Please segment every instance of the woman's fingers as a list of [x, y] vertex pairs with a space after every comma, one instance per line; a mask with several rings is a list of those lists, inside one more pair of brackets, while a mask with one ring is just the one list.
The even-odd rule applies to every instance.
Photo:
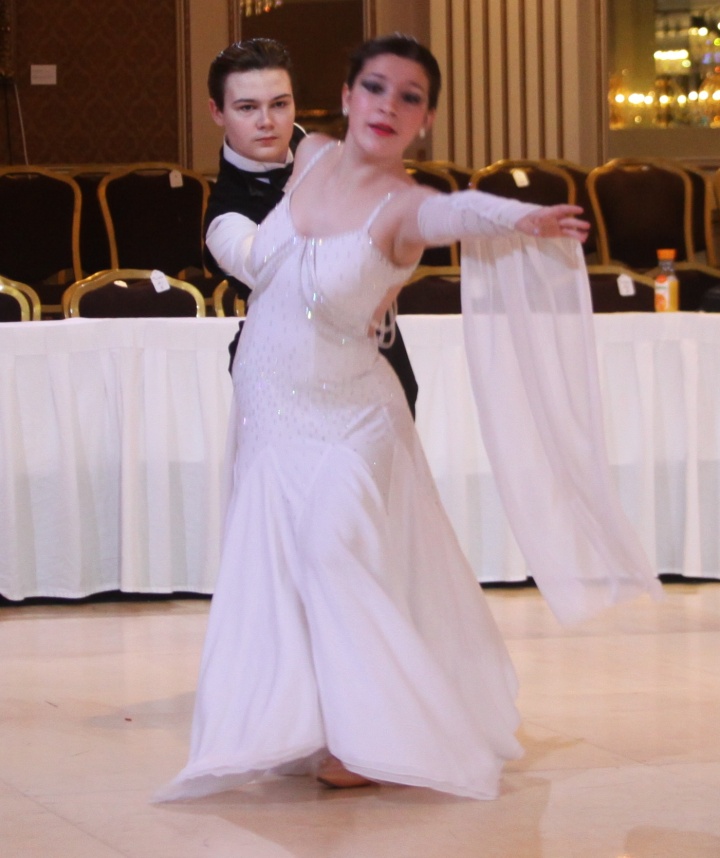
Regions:
[[581, 206], [566, 204], [559, 204], [557, 205], [549, 206], [544, 210], [548, 213], [557, 213], [558, 216], [563, 217], [582, 214], [583, 210]]
[[590, 222], [575, 218], [566, 218], [558, 222], [561, 230], [564, 232], [571, 231], [582, 235], [586, 237], [591, 227]]
[[529, 235], [540, 237], [558, 237], [563, 236], [575, 238], [581, 241], [585, 240], [591, 226], [589, 222], [575, 216], [583, 213], [580, 207], [572, 205], [557, 205], [545, 208], [523, 218], [516, 223], [516, 228]]

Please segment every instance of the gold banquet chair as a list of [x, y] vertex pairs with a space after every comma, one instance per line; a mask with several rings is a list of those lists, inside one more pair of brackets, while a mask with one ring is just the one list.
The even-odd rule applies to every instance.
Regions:
[[639, 271], [647, 271], [657, 266], [657, 249], [662, 248], [675, 248], [677, 262], [694, 261], [692, 214], [693, 183], [686, 172], [674, 165], [650, 160], [628, 159], [615, 159], [590, 171], [587, 179], [588, 189], [598, 228], [598, 255], [600, 264], [621, 264]]
[[696, 311], [702, 307], [704, 294], [720, 283], [720, 270], [698, 261], [694, 243], [697, 226], [692, 219], [695, 206], [693, 193], [694, 185], [688, 169], [668, 160], [652, 158], [618, 158], [591, 171], [588, 177], [588, 188], [598, 224], [598, 256], [601, 264], [620, 264], [654, 277], [658, 271], [657, 249], [673, 247], [676, 251], [675, 267], [679, 283], [680, 310]]
[[164, 283], [168, 288], [159, 292], [153, 282], [154, 271], [139, 269], [112, 269], [96, 273], [73, 284], [64, 292], [62, 304], [64, 317], [108, 318], [177, 317], [205, 317], [205, 299], [198, 289], [190, 283], [174, 277], [165, 277]]
[[[626, 157], [613, 159], [609, 164], [619, 168], [631, 169], [635, 167], [664, 171], [674, 174], [680, 173], [685, 175], [690, 183], [690, 198], [689, 211], [683, 213], [683, 217], [688, 219], [692, 245], [687, 245], [684, 257], [678, 252], [678, 259], [682, 261], [692, 261], [705, 262], [712, 267], [717, 265], [718, 260], [713, 232], [712, 216], [713, 212], [713, 193], [712, 182], [701, 170], [677, 160], [654, 156], [652, 157]], [[683, 220], [683, 230], [688, 230], [688, 224]], [[705, 254], [703, 261], [701, 254]]]
[[192, 283], [201, 291], [209, 306], [212, 302], [212, 291], [222, 278], [211, 274], [203, 263], [203, 224], [210, 187], [203, 175], [175, 164], [159, 162], [143, 162], [114, 170], [99, 181], [97, 193], [108, 236], [111, 268], [157, 269]]
[[240, 298], [232, 287], [226, 278], [215, 287], [212, 297], [212, 303], [215, 315], [218, 317], [244, 317], [246, 313], [245, 302]]
[[31, 286], [39, 296], [45, 313], [49, 315], [60, 315], [62, 294], [67, 286], [83, 276], [80, 255], [81, 192], [76, 182], [68, 176], [45, 168], [33, 166], [0, 166], [0, 272], [3, 276]]
[[31, 321], [41, 320], [41, 304], [39, 296], [34, 289], [26, 284], [0, 276], [0, 322]]

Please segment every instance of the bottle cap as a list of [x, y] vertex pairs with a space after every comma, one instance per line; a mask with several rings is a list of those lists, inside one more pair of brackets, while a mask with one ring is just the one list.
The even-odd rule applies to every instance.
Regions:
[[673, 261], [676, 256], [676, 250], [671, 248], [666, 248], [662, 249], [657, 249], [657, 256], [658, 260], [663, 261]]

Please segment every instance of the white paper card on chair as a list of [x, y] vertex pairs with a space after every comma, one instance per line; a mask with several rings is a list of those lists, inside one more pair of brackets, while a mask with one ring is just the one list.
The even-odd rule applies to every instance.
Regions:
[[528, 187], [530, 183], [528, 175], [526, 171], [520, 168], [516, 168], [511, 171], [511, 174], [517, 187], [521, 188]]
[[158, 270], [153, 270], [151, 273], [150, 278], [156, 292], [162, 292], [170, 290], [170, 285], [165, 274]]
[[170, 171], [169, 176], [169, 183], [172, 188], [178, 188], [183, 186], [183, 177], [182, 173], [178, 170], [175, 169]]
[[620, 274], [617, 279], [619, 294], [624, 297], [634, 296], [636, 293], [635, 285], [631, 277], [626, 274]]

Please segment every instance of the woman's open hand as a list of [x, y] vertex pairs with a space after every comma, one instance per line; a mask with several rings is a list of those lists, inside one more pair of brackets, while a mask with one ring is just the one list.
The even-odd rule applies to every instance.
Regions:
[[582, 242], [586, 240], [591, 224], [575, 216], [582, 214], [582, 208], [574, 205], [561, 204], [545, 207], [520, 219], [515, 225], [516, 229], [531, 236], [551, 238], [558, 237], [574, 238]]

